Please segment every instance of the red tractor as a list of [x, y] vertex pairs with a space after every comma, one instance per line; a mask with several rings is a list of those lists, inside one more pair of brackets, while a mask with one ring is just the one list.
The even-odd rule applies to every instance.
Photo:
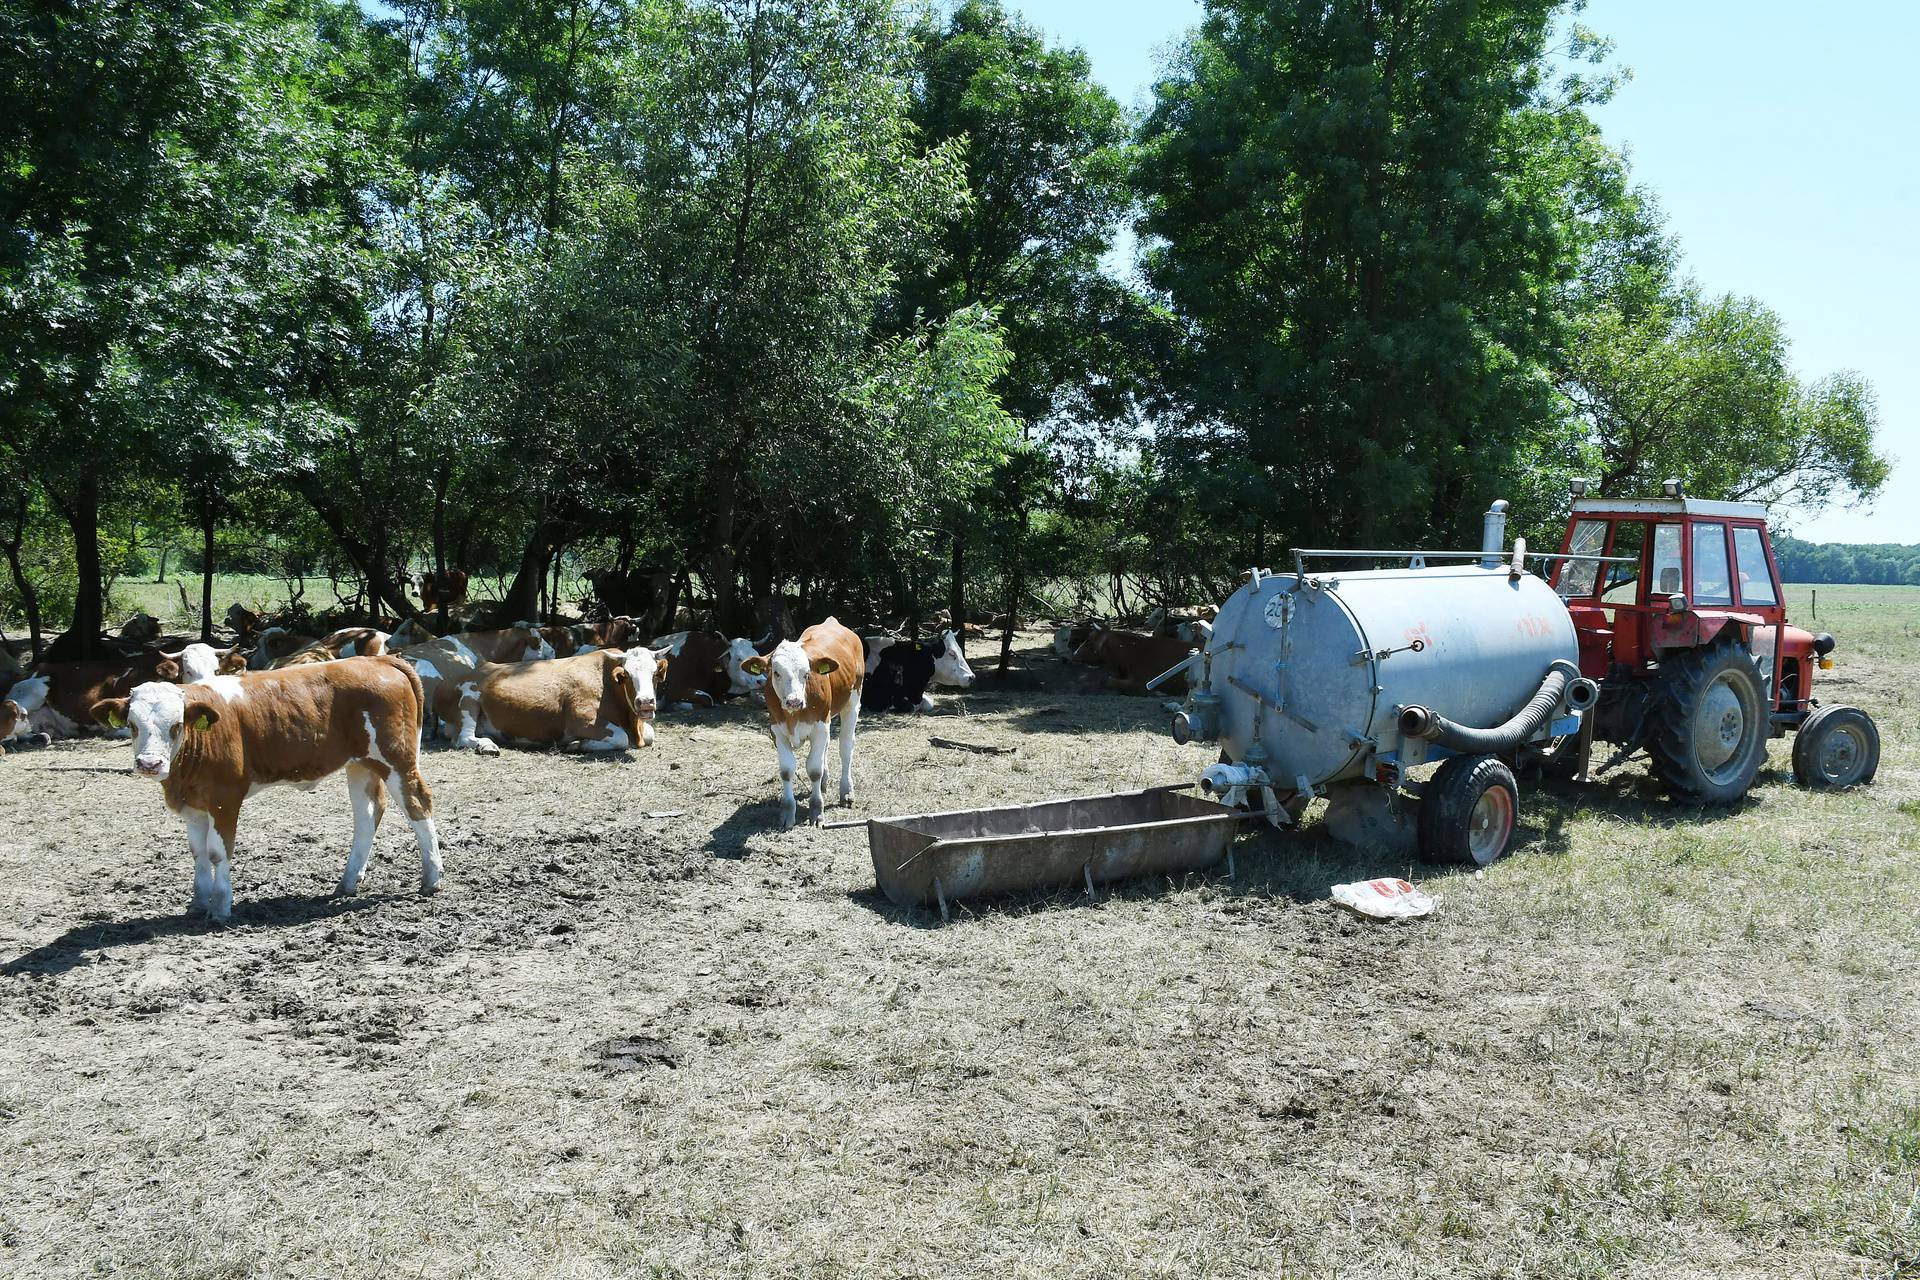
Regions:
[[1721, 805], [1743, 797], [1766, 759], [1768, 740], [1795, 731], [1792, 759], [1795, 778], [1810, 788], [1836, 788], [1866, 783], [1874, 777], [1879, 755], [1878, 731], [1868, 714], [1850, 706], [1821, 705], [1812, 697], [1816, 671], [1833, 667], [1834, 638], [1789, 625], [1762, 505], [1689, 498], [1670, 480], [1661, 499], [1575, 498], [1562, 549], [1555, 585], [1575, 624], [1582, 674], [1599, 682], [1601, 696], [1574, 739], [1558, 745], [1553, 760], [1584, 777], [1593, 739], [1618, 746], [1607, 768], [1646, 748], [1653, 771], [1678, 799]]

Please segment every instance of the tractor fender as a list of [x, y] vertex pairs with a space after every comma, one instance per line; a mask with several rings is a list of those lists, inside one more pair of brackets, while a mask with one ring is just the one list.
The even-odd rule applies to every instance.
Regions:
[[1749, 641], [1752, 628], [1765, 625], [1765, 619], [1755, 614], [1722, 610], [1689, 610], [1681, 614], [1661, 613], [1654, 615], [1651, 631], [1651, 644], [1656, 653], [1703, 647], [1712, 643], [1731, 627], [1733, 635], [1744, 648]]

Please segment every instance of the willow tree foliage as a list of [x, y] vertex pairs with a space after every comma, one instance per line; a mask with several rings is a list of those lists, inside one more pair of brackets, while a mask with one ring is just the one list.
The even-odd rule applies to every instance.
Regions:
[[1215, 1], [1158, 91], [1140, 171], [1146, 275], [1184, 320], [1190, 340], [1173, 369], [1170, 431], [1196, 469], [1237, 479], [1237, 495], [1264, 497], [1246, 514], [1277, 537], [1394, 542], [1453, 524], [1463, 503], [1478, 502], [1482, 478], [1506, 471], [1557, 406], [1544, 369], [1558, 342], [1556, 292], [1578, 269], [1579, 233], [1569, 194], [1585, 182], [1579, 94], [1561, 95], [1545, 68], [1555, 6], [1550, 0], [1345, 0]]

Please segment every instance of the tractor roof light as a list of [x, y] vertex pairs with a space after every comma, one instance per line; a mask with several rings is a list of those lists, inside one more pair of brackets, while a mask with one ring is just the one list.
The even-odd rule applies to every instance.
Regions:
[[1569, 490], [1572, 497], [1578, 499], [1586, 495], [1590, 482], [1584, 477], [1574, 477], [1569, 482]]
[[1684, 496], [1681, 481], [1675, 477], [1663, 481], [1662, 490], [1665, 497], [1669, 499], [1677, 499]]

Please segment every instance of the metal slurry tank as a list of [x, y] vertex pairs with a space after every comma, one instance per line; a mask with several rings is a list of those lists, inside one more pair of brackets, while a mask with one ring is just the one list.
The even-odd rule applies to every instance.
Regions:
[[1498, 725], [1526, 705], [1555, 661], [1578, 660], [1575, 627], [1562, 601], [1543, 579], [1499, 564], [1471, 563], [1319, 574], [1262, 576], [1242, 586], [1222, 607], [1208, 643], [1208, 692], [1218, 699], [1218, 740], [1232, 762], [1246, 761], [1256, 737], [1264, 750], [1264, 767], [1278, 788], [1305, 790], [1364, 775], [1373, 756], [1402, 750], [1397, 711], [1416, 703], [1464, 725]]

